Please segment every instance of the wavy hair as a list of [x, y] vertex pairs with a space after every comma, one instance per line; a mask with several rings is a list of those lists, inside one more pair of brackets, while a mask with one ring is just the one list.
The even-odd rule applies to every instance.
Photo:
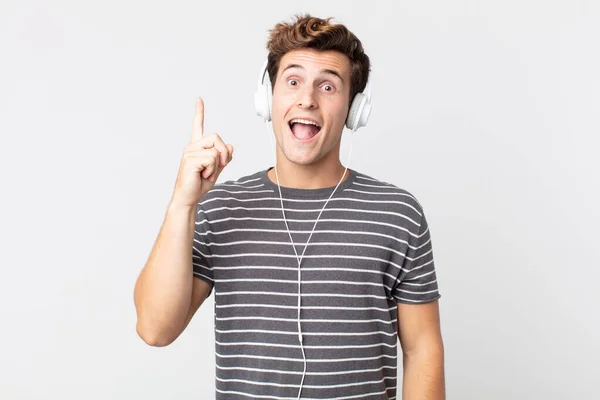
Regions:
[[361, 41], [342, 24], [331, 24], [332, 17], [322, 19], [306, 14], [296, 14], [291, 22], [281, 22], [276, 24], [274, 28], [269, 30], [269, 37], [266, 46], [269, 53], [267, 67], [271, 82], [271, 86], [274, 87], [275, 82], [282, 58], [287, 52], [305, 48], [310, 48], [323, 51], [334, 50], [342, 53], [349, 58], [351, 66], [351, 76], [350, 103], [356, 94], [365, 89], [370, 69], [370, 58], [365, 54]]

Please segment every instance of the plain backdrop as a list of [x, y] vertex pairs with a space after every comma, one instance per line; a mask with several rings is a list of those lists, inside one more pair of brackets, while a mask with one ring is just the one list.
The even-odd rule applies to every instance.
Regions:
[[[373, 109], [368, 126], [356, 132], [350, 167], [410, 191], [422, 203], [430, 224], [438, 277], [448, 399], [588, 399], [597, 397], [600, 349], [598, 226], [600, 222], [599, 160], [600, 108], [600, 3], [596, 1], [473, 0], [399, 1], [180, 1], [160, 2], [136, 1], [56, 2], [4, 1], [0, 4], [0, 199], [0, 399], [214, 399], [215, 368], [212, 294], [183, 333], [171, 346], [153, 349], [136, 336], [133, 287], [155, 240], [172, 193], [181, 155], [190, 137], [195, 97], [202, 96], [206, 103], [205, 133], [216, 132], [235, 147], [234, 158], [218, 182], [237, 178], [274, 164], [271, 143], [252, 102], [259, 71], [265, 58], [268, 29], [302, 11], [343, 23], [359, 37], [372, 61]], [[345, 131], [340, 159], [346, 164], [351, 132]], [[399, 356], [399, 392], [403, 364]]]

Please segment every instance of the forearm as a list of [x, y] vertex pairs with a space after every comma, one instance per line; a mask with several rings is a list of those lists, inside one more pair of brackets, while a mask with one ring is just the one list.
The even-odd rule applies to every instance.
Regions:
[[179, 206], [171, 201], [162, 226], [147, 262], [139, 276], [134, 289], [134, 298], [137, 314], [137, 330], [139, 335], [150, 344], [158, 346], [166, 345], [173, 341], [179, 334], [190, 307], [193, 283], [192, 264], [192, 247], [195, 224], [196, 208], [187, 206]]
[[404, 369], [403, 376], [402, 400], [445, 400], [444, 356], [443, 344], [440, 344], [417, 351], [403, 355], [403, 365]]

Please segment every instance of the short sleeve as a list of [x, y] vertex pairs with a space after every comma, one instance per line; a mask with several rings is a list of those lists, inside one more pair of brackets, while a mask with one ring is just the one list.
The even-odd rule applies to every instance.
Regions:
[[211, 258], [211, 250], [208, 239], [209, 223], [204, 210], [199, 202], [196, 209], [195, 227], [194, 231], [192, 249], [192, 253], [193, 275], [197, 278], [201, 279], [207, 282], [212, 286], [207, 297], [212, 293], [214, 285], [214, 279], [213, 268]]
[[438, 288], [437, 276], [434, 261], [431, 236], [427, 220], [421, 208], [421, 216], [418, 228], [409, 232], [405, 254], [401, 264], [401, 269], [399, 274], [392, 289], [392, 295], [397, 302], [410, 304], [431, 302], [441, 297]]

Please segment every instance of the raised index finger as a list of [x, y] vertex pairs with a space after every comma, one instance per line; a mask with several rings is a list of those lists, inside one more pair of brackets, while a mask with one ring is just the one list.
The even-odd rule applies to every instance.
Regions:
[[196, 98], [195, 113], [193, 121], [193, 125], [192, 134], [190, 142], [193, 142], [202, 138], [204, 129], [204, 103], [201, 97]]

